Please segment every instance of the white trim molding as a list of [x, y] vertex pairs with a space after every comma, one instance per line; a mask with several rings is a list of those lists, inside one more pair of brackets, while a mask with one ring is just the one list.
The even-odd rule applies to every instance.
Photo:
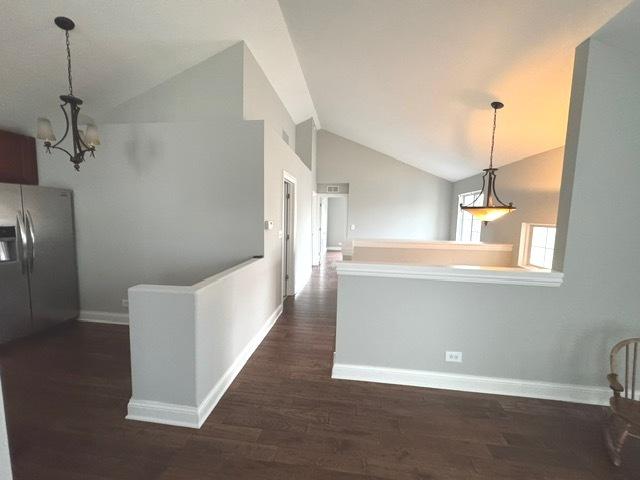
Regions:
[[198, 406], [182, 405], [131, 398], [128, 404], [128, 411], [126, 419], [199, 429], [211, 413], [238, 374], [242, 369], [281, 315], [284, 306], [280, 304], [267, 320], [263, 326], [249, 342], [236, 358], [232, 364], [209, 392]]
[[555, 271], [537, 271], [515, 267], [493, 267], [460, 265], [448, 266], [440, 266], [409, 264], [371, 263], [352, 261], [343, 261], [336, 264], [338, 276], [364, 276], [431, 280], [470, 283], [484, 283], [510, 285], [557, 287], [563, 284], [564, 273]]
[[197, 407], [144, 400], [138, 400], [131, 398], [128, 404], [128, 413], [125, 418], [129, 420], [133, 420], [177, 426], [193, 428], [199, 428], [201, 424], [199, 422], [198, 411]]
[[78, 321], [83, 322], [108, 324], [125, 325], [129, 325], [129, 315], [124, 313], [118, 313], [99, 311], [80, 310]]
[[402, 249], [454, 250], [477, 251], [494, 251], [511, 252], [513, 248], [513, 244], [501, 244], [493, 243], [471, 242], [447, 241], [427, 241], [405, 240], [364, 239], [353, 239], [353, 247], [387, 248]]
[[610, 389], [603, 387], [577, 385], [504, 378], [478, 376], [417, 370], [334, 363], [332, 371], [332, 378], [337, 379], [374, 382], [441, 389], [532, 398], [554, 400], [597, 405], [607, 405], [610, 397]]
[[229, 387], [255, 351], [257, 349], [283, 312], [283, 304], [280, 304], [267, 320], [264, 325], [249, 342], [216, 384], [210, 391], [197, 408], [198, 422], [197, 429], [201, 426], [211, 413]]

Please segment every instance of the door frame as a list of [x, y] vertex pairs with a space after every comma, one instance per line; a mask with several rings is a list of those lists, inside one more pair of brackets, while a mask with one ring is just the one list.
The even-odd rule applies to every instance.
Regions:
[[[350, 223], [349, 197], [349, 193], [318, 193], [317, 195], [319, 204], [324, 200], [326, 200], [327, 222], [328, 225], [328, 198], [345, 198], [346, 202], [347, 216], [345, 228], [345, 239], [350, 241], [350, 231], [349, 227]], [[316, 213], [317, 219], [317, 223], [319, 227], [319, 231], [321, 231], [323, 227], [322, 222], [322, 214], [320, 204]], [[322, 239], [319, 240], [320, 246], [320, 259], [324, 258], [328, 250], [322, 251]], [[319, 233], [320, 238], [323, 233]], [[326, 230], [327, 225], [324, 225]]]
[[319, 266], [321, 262], [321, 226], [319, 222], [320, 212], [320, 199], [319, 195], [315, 190], [312, 193], [312, 266]]
[[[284, 169], [281, 184], [282, 192], [281, 196], [282, 200], [281, 221], [282, 236], [281, 255], [281, 290], [283, 298], [291, 295], [295, 295], [295, 259], [296, 253], [295, 244], [296, 236], [297, 188], [297, 181], [295, 177]], [[289, 202], [289, 209], [286, 208], [287, 203], [285, 184], [289, 184], [290, 195]], [[289, 234], [289, 241], [287, 242], [286, 234]], [[289, 215], [287, 216], [287, 210]]]

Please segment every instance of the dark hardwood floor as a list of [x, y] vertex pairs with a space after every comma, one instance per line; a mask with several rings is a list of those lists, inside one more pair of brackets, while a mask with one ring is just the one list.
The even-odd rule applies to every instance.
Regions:
[[334, 254], [322, 268], [315, 269], [311, 283], [299, 296], [287, 300], [284, 313], [201, 429], [196, 430], [124, 420], [130, 389], [128, 328], [82, 323], [2, 348], [0, 355], [15, 479], [19, 480], [50, 479], [124, 480], [245, 479], [354, 479], [459, 479], [580, 480], [640, 478], [640, 441], [629, 440], [621, 469], [610, 466], [600, 434], [603, 408], [557, 402], [335, 380], [330, 378], [335, 329], [336, 275], [331, 263]]

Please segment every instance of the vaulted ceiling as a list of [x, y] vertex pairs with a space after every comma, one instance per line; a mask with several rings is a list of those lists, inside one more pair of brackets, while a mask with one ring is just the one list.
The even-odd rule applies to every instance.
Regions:
[[67, 85], [64, 33], [53, 24], [54, 17], [62, 15], [72, 18], [76, 23], [76, 29], [71, 32], [74, 88], [76, 94], [86, 102], [82, 111], [89, 115], [98, 115], [204, 60], [241, 40], [246, 42], [297, 123], [316, 115], [300, 65], [277, 0], [0, 0], [3, 7], [0, 17], [0, 128], [33, 134], [37, 116], [44, 114], [59, 115], [58, 95], [66, 93]]
[[499, 114], [496, 151], [497, 165], [509, 163], [564, 144], [571, 82], [574, 48], [627, 4], [628, 0], [326, 0], [279, 0], [323, 127], [336, 133], [447, 179], [456, 180], [476, 173], [487, 165], [492, 115], [489, 103], [496, 98], [507, 105]]
[[630, 0], [284, 0], [92, 0], [28, 0], [5, 2], [0, 22], [0, 127], [32, 135], [38, 114], [56, 115], [58, 95], [66, 91], [64, 36], [52, 23], [56, 15], [73, 17], [78, 27], [72, 34], [75, 91], [85, 102], [85, 113], [97, 115], [150, 88], [242, 39], [246, 42], [297, 123], [314, 115], [326, 129], [447, 179], [456, 180], [474, 174], [487, 164], [491, 119], [490, 101], [497, 98], [506, 104], [499, 117], [496, 156], [498, 166], [564, 144], [574, 48], [626, 5]]

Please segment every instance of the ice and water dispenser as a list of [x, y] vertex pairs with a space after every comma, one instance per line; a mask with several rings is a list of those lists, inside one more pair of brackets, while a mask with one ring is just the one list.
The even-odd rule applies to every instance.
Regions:
[[4, 226], [0, 225], [0, 262], [11, 262], [16, 261], [17, 257], [16, 230], [16, 226]]

